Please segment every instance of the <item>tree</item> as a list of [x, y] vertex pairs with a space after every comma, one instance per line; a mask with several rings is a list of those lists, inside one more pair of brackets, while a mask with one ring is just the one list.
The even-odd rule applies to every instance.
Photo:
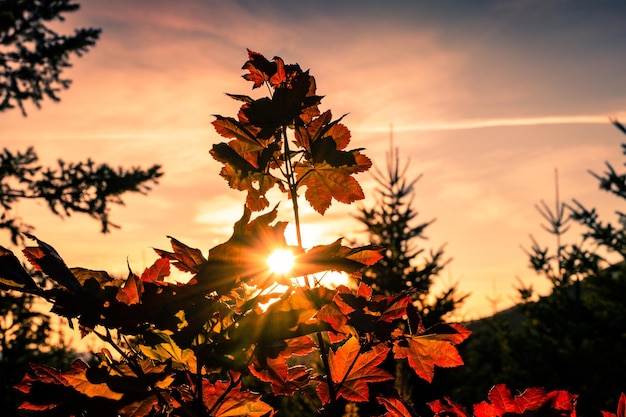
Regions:
[[435, 220], [414, 224], [418, 212], [413, 209], [414, 186], [421, 176], [408, 181], [405, 175], [408, 163], [402, 170], [399, 163], [398, 149], [394, 148], [387, 156], [386, 172], [375, 170], [374, 178], [380, 188], [376, 189], [375, 204], [370, 208], [361, 205], [355, 218], [366, 227], [370, 243], [385, 248], [382, 259], [364, 270], [362, 280], [380, 294], [389, 295], [411, 290], [413, 303], [417, 308], [427, 326], [440, 322], [446, 314], [451, 313], [468, 295], [458, 295], [454, 285], [433, 298], [430, 290], [434, 279], [451, 260], [444, 257], [443, 246], [424, 255], [425, 249], [414, 243], [419, 239], [425, 239], [425, 230]]
[[[624, 381], [626, 349], [624, 302], [626, 298], [626, 272], [620, 242], [624, 235], [623, 214], [617, 224], [601, 222], [595, 209], [587, 209], [579, 202], [569, 205], [560, 202], [557, 189], [554, 210], [543, 202], [536, 207], [547, 224], [543, 228], [555, 238], [555, 246], [542, 246], [534, 237], [528, 255], [531, 268], [552, 283], [551, 293], [534, 300], [532, 287], [519, 287], [521, 304], [490, 317], [468, 325], [474, 335], [460, 350], [467, 364], [459, 372], [446, 374], [456, 398], [466, 403], [475, 402], [492, 383], [504, 383], [517, 390], [527, 386], [541, 386], [547, 389], [563, 389], [579, 394], [577, 410], [582, 415], [596, 415], [598, 409], [611, 409], [615, 400], [626, 388]], [[622, 198], [626, 197], [620, 190], [626, 178], [607, 164], [609, 170], [602, 176], [593, 174], [599, 179], [601, 189], [610, 191]], [[564, 244], [562, 238], [573, 220], [586, 227], [580, 243]], [[618, 253], [618, 263], [612, 263], [606, 255], [612, 257]]]
[[[102, 233], [117, 226], [109, 221], [110, 204], [122, 204], [121, 195], [128, 192], [147, 192], [161, 174], [160, 167], [156, 165], [146, 170], [115, 168], [89, 160], [77, 163], [58, 162], [57, 166], [45, 167], [38, 163], [38, 156], [34, 148], [29, 147], [24, 151], [0, 150], [0, 228], [10, 232], [12, 244], [24, 244], [24, 233], [32, 231], [33, 227], [14, 213], [15, 204], [21, 200], [40, 200], [45, 202], [53, 213], [62, 216], [78, 212], [90, 215], [100, 221]], [[78, 10], [79, 5], [66, 0], [0, 0], [0, 112], [19, 108], [23, 116], [27, 115], [26, 103], [32, 103], [39, 109], [44, 98], [59, 101], [59, 92], [69, 87], [72, 81], [63, 77], [63, 71], [70, 66], [70, 57], [80, 56], [94, 46], [100, 34], [100, 29], [86, 28], [77, 29], [73, 34], [65, 35], [55, 32], [50, 26], [57, 21], [63, 21], [66, 13]], [[0, 280], [0, 387], [3, 391], [0, 404], [4, 414], [13, 413], [19, 401], [19, 396], [8, 394], [11, 386], [17, 383], [29, 367], [30, 361], [61, 368], [75, 360], [76, 353], [71, 351], [53, 327], [51, 318], [32, 295], [17, 292], [3, 280], [4, 276]], [[45, 288], [47, 281], [37, 278], [37, 285]], [[7, 256], [6, 250], [2, 249], [2, 256]]]
[[[147, 192], [162, 174], [160, 166], [155, 165], [145, 170], [135, 167], [128, 169], [111, 167], [105, 164], [97, 164], [90, 159], [84, 162], [69, 163], [59, 160], [57, 167], [45, 167], [39, 164], [37, 152], [30, 146], [24, 151], [12, 151], [5, 148], [0, 152], [0, 229], [8, 230], [15, 245], [22, 239], [22, 232], [32, 231], [32, 226], [26, 223], [11, 210], [17, 201], [36, 199], [44, 201], [54, 214], [68, 216], [75, 212], [88, 214], [101, 222], [101, 231], [105, 233], [117, 226], [109, 221], [110, 204], [124, 204], [121, 195], [128, 192]], [[50, 28], [49, 24], [57, 20], [63, 21], [65, 13], [76, 11], [80, 6], [68, 0], [0, 0], [0, 112], [18, 107], [25, 117], [27, 113], [25, 103], [30, 102], [39, 107], [45, 98], [59, 101], [58, 92], [70, 86], [71, 81], [63, 77], [63, 70], [70, 66], [70, 57], [74, 55], [80, 56], [95, 44], [100, 34], [100, 29], [86, 28], [77, 29], [73, 35], [60, 35]]]

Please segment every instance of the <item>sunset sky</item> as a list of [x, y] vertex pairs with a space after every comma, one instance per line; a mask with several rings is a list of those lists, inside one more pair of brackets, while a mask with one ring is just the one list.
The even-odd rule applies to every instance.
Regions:
[[[210, 125], [214, 115], [234, 116], [239, 105], [223, 93], [251, 94], [251, 84], [241, 78], [247, 48], [311, 69], [323, 98], [321, 110], [331, 109], [335, 117], [348, 113], [343, 123], [352, 131], [352, 147], [361, 147], [383, 169], [391, 131], [403, 161], [411, 161], [407, 176], [424, 175], [417, 184], [414, 204], [422, 221], [437, 219], [427, 231], [426, 248], [446, 244], [446, 254], [453, 259], [441, 277], [439, 285], [458, 283], [460, 291], [473, 293], [462, 309], [462, 319], [492, 313], [487, 297], [499, 299], [499, 309], [511, 305], [518, 279], [543, 291], [548, 285], [530, 269], [521, 246], [530, 247], [529, 233], [548, 246], [554, 242], [539, 226], [543, 221], [533, 205], [543, 199], [552, 206], [554, 195], [554, 171], [558, 169], [562, 201], [579, 200], [597, 208], [610, 221], [622, 202], [602, 193], [588, 170], [603, 172], [605, 160], [621, 169], [623, 158], [620, 145], [626, 138], [608, 122], [612, 116], [626, 121], [626, 3], [622, 0], [572, 1], [560, 0], [390, 1], [243, 1], [89, 0], [60, 27], [64, 33], [83, 26], [103, 28], [100, 42], [65, 74], [74, 81], [58, 103], [44, 102], [41, 110], [29, 106], [26, 119], [17, 111], [1, 113], [1, 145], [17, 151], [33, 144], [44, 162], [92, 159], [118, 166], [162, 164], [165, 175], [149, 196], [127, 196], [125, 207], [113, 207], [112, 219], [123, 227], [103, 236], [96, 221], [81, 215], [64, 220], [51, 216], [43, 205], [24, 201], [16, 209], [36, 227], [35, 235], [56, 247], [68, 264], [126, 274], [127, 262], [138, 271], [157, 258], [151, 247], [169, 249], [168, 235], [205, 251], [230, 237], [233, 223], [241, 216], [245, 195], [230, 189], [218, 173], [221, 166], [207, 154], [213, 144], [222, 141]], [[330, 243], [339, 236], [356, 237], [360, 227], [351, 217], [356, 207], [334, 203], [324, 217], [307, 209], [303, 221], [308, 244]], [[370, 174], [358, 175], [367, 195], [372, 196], [373, 183]], [[280, 220], [293, 221], [287, 204], [281, 203]], [[579, 242], [574, 230], [564, 240]]]

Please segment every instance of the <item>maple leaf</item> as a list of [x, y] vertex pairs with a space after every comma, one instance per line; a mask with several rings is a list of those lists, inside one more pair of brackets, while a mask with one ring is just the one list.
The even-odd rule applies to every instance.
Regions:
[[390, 398], [378, 396], [376, 398], [377, 402], [385, 407], [387, 411], [384, 415], [386, 417], [400, 417], [417, 416], [417, 413], [413, 410], [402, 400], [398, 398]]
[[296, 256], [295, 265], [292, 271], [293, 276], [303, 276], [325, 271], [337, 271], [346, 272], [354, 276], [360, 276], [359, 271], [366, 266], [370, 266], [377, 262], [382, 256], [380, 253], [382, 248], [370, 246], [351, 248], [341, 245], [343, 238], [339, 238], [335, 242], [328, 244], [315, 246], [307, 251]]
[[184, 349], [180, 348], [171, 337], [172, 331], [165, 331], [153, 330], [150, 334], [151, 343], [142, 344], [138, 347], [146, 357], [155, 361], [164, 362], [171, 360], [174, 369], [182, 369], [190, 371], [195, 371], [197, 362], [193, 350], [188, 348]]
[[501, 417], [517, 415], [525, 415], [525, 413], [535, 412], [541, 409], [541, 415], [549, 416], [572, 417], [576, 416], [574, 405], [577, 396], [564, 391], [557, 391], [547, 392], [540, 388], [529, 388], [520, 394], [514, 397], [508, 388], [503, 384], [498, 384], [491, 389], [488, 395], [488, 402], [484, 401], [474, 406], [474, 415], [477, 417]]
[[323, 215], [329, 207], [334, 199], [347, 205], [364, 198], [364, 193], [357, 180], [350, 175], [354, 172], [346, 166], [336, 167], [327, 162], [316, 163], [306, 162], [298, 162], [295, 166], [295, 170], [298, 180], [298, 188], [306, 186], [305, 197], [313, 209]]
[[130, 272], [128, 277], [123, 286], [119, 288], [116, 297], [117, 301], [129, 305], [137, 304], [140, 302], [141, 294], [144, 290], [143, 283], [134, 273]]
[[163, 283], [165, 278], [170, 275], [170, 267], [169, 260], [164, 258], [160, 258], [155, 261], [151, 266], [145, 269], [141, 276], [141, 282], [158, 283]]
[[409, 364], [419, 377], [429, 382], [432, 382], [435, 366], [444, 367], [454, 367], [462, 365], [464, 363], [454, 344], [450, 339], [456, 339], [456, 337], [445, 334], [420, 334], [400, 339], [395, 341], [393, 347], [394, 357], [397, 359], [407, 358]]
[[156, 253], [163, 258], [173, 261], [173, 265], [183, 272], [189, 272], [194, 273], [198, 272], [200, 268], [206, 261], [200, 250], [195, 248], [191, 248], [172, 237], [168, 235], [174, 252], [170, 252], [154, 248]]
[[260, 87], [264, 82], [269, 81], [270, 78], [276, 74], [277, 70], [277, 64], [268, 60], [261, 54], [247, 49], [249, 60], [243, 65], [242, 69], [250, 71], [249, 73], [242, 76], [246, 80], [253, 82], [253, 89]]
[[435, 413], [433, 417], [470, 417], [464, 407], [455, 403], [448, 398], [444, 396], [443, 400], [438, 399], [432, 402], [427, 403], [431, 410]]
[[261, 395], [250, 391], [241, 389], [241, 380], [236, 383], [229, 381], [217, 381], [213, 384], [206, 380], [203, 380], [202, 392], [204, 405], [214, 417], [234, 417], [238, 416], [259, 417], [275, 414], [273, 408], [269, 405], [261, 400]]
[[196, 279], [203, 289], [210, 291], [216, 291], [221, 294], [228, 292], [241, 282], [246, 282], [262, 286], [272, 284], [269, 268], [266, 262], [268, 256], [276, 249], [282, 249], [287, 247], [284, 235], [284, 231], [287, 226], [287, 222], [277, 222], [271, 226], [277, 215], [277, 206], [269, 212], [261, 215], [250, 221], [252, 211], [244, 205], [244, 212], [240, 220], [235, 223], [232, 235], [227, 242], [218, 245], [209, 250], [208, 260], [199, 268]]
[[[335, 352], [331, 350], [329, 354], [330, 376], [335, 385], [336, 395], [355, 402], [365, 401], [369, 400], [369, 390], [368, 383], [386, 381], [394, 378], [392, 374], [378, 367], [386, 358], [389, 348], [381, 345], [374, 345], [370, 351], [361, 352], [361, 346], [358, 340], [352, 336]], [[332, 400], [326, 383], [320, 383], [317, 388], [318, 394], [324, 405]]]
[[286, 358], [280, 355], [276, 358], [268, 359], [266, 364], [262, 367], [256, 364], [252, 364], [249, 368], [252, 374], [262, 381], [271, 383], [271, 388], [274, 395], [290, 395], [310, 384], [310, 369], [303, 365], [298, 365], [289, 367], [287, 363]]

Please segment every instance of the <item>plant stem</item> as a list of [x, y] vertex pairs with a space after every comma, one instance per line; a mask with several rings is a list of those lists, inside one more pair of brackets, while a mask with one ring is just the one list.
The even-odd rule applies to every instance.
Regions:
[[302, 249], [303, 247], [300, 224], [296, 185], [293, 168], [291, 164], [289, 145], [287, 134], [287, 127], [283, 125], [281, 134], [283, 138], [284, 146], [284, 157], [286, 173], [286, 177], [288, 184], [289, 191], [293, 206], [294, 216], [298, 247]]

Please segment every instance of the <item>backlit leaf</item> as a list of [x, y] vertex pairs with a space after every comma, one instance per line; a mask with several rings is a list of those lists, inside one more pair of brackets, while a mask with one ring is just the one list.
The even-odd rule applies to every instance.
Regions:
[[[385, 381], [394, 378], [391, 374], [378, 367], [386, 358], [389, 348], [381, 345], [374, 345], [370, 351], [361, 352], [361, 346], [355, 337], [351, 338], [334, 352], [331, 350], [329, 354], [330, 375], [337, 391], [336, 395], [344, 398], [349, 401], [367, 401], [369, 397], [369, 388], [368, 383]], [[318, 394], [324, 404], [331, 400], [327, 384], [320, 383], [317, 389]]]
[[296, 165], [295, 170], [298, 180], [298, 187], [306, 186], [305, 197], [313, 209], [323, 215], [329, 207], [333, 199], [346, 204], [350, 204], [364, 198], [363, 192], [358, 182], [351, 175], [351, 171], [343, 167], [335, 167], [326, 162], [314, 164], [306, 162], [301, 162]]
[[393, 350], [395, 359], [407, 358], [410, 366], [420, 378], [432, 383], [435, 366], [444, 367], [454, 367], [462, 365], [463, 361], [456, 348], [453, 344], [446, 340], [442, 340], [438, 335], [417, 335], [394, 343]]
[[260, 417], [268, 415], [273, 412], [273, 408], [269, 405], [261, 400], [261, 395], [247, 390], [241, 390], [241, 382], [235, 383], [227, 381], [217, 381], [213, 384], [206, 380], [203, 380], [203, 401], [205, 406], [211, 413], [212, 417], [238, 417], [242, 416], [255, 417]]
[[417, 416], [416, 412], [412, 410], [399, 398], [387, 397], [378, 396], [376, 398], [377, 402], [385, 407], [387, 411], [384, 415], [384, 417], [404, 417]]
[[200, 250], [195, 248], [191, 248], [172, 237], [168, 236], [170, 240], [174, 252], [169, 252], [158, 249], [154, 249], [157, 254], [163, 258], [173, 261], [173, 265], [183, 272], [189, 272], [193, 273], [197, 272], [206, 261]]
[[79, 360], [78, 360], [73, 363], [70, 371], [63, 373], [63, 378], [67, 383], [67, 385], [72, 387], [80, 393], [89, 397], [100, 397], [115, 400], [119, 400], [123, 397], [122, 393], [112, 391], [105, 382], [95, 383], [90, 381], [87, 375], [88, 366]]

